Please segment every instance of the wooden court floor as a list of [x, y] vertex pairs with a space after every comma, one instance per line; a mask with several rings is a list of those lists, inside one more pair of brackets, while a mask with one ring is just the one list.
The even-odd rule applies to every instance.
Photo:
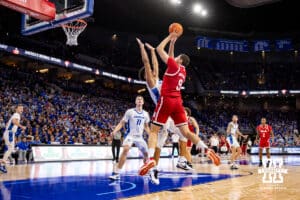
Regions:
[[[120, 183], [112, 183], [108, 181], [108, 177], [111, 173], [114, 165], [111, 161], [92, 161], [70, 162], [45, 163], [27, 164], [8, 167], [9, 174], [0, 174], [0, 199], [65, 199], [74, 193], [73, 199], [119, 199], [142, 200], [173, 200], [224, 199], [236, 200], [243, 199], [247, 200], [278, 199], [289, 199], [293, 200], [300, 199], [300, 156], [276, 156], [272, 157], [277, 160], [282, 159], [284, 162], [281, 168], [284, 172], [281, 175], [282, 183], [263, 183], [263, 173], [259, 173], [257, 164], [258, 160], [257, 156], [246, 157], [242, 163], [241, 161], [240, 169], [231, 171], [225, 157], [220, 167], [214, 166], [205, 162], [200, 163], [201, 159], [196, 159], [195, 168], [194, 172], [186, 172], [176, 168], [176, 163], [177, 159], [161, 159], [160, 165], [161, 175], [161, 184], [158, 186], [153, 185], [146, 176], [142, 178], [137, 176], [137, 167], [142, 164], [142, 160], [128, 160], [122, 172], [122, 177]], [[57, 194], [56, 189], [60, 192], [60, 196], [54, 196]], [[80, 183], [86, 183], [81, 187]], [[46, 194], [52, 194], [47, 196], [42, 196]], [[46, 190], [40, 193], [39, 190]], [[56, 184], [58, 188], [54, 188]], [[22, 192], [26, 189], [26, 193]]]

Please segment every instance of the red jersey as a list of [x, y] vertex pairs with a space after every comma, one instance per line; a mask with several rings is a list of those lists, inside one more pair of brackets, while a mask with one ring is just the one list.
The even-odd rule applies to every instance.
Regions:
[[167, 69], [165, 72], [161, 89], [161, 96], [177, 97], [181, 97], [181, 93], [180, 91], [182, 86], [185, 81], [186, 75], [186, 71], [184, 66], [180, 65], [178, 65], [174, 59], [174, 58], [169, 57], [167, 63]]
[[257, 131], [259, 135], [261, 141], [262, 140], [266, 141], [270, 140], [270, 136], [271, 134], [272, 128], [271, 126], [266, 124], [267, 125], [261, 125], [257, 126]]

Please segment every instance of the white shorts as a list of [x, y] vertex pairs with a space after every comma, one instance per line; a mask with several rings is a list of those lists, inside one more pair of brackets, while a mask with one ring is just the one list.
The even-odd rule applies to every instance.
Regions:
[[[168, 121], [167, 120], [168, 127], [167, 127], [169, 131], [178, 135], [179, 135], [179, 140], [183, 142], [187, 142], [187, 138], [183, 136], [179, 128], [175, 126], [174, 122], [170, 117]], [[169, 124], [168, 122], [169, 120]]]
[[3, 135], [3, 138], [5, 142], [5, 144], [9, 149], [9, 147], [14, 148], [15, 146], [15, 133], [14, 133], [11, 131], [5, 131]]
[[226, 138], [228, 139], [226, 139], [230, 146], [231, 147], [236, 147], [236, 148], [241, 146], [239, 144], [236, 137], [231, 135]]
[[147, 153], [148, 151], [148, 146], [146, 142], [143, 138], [142, 136], [136, 136], [128, 135], [123, 142], [123, 146], [127, 146], [132, 147], [132, 146], [134, 143], [136, 147], [143, 153]]

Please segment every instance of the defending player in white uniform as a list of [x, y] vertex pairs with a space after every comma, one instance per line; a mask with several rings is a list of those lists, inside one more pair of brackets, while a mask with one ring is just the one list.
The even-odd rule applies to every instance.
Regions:
[[15, 146], [15, 134], [17, 131], [18, 127], [19, 127], [24, 130], [26, 129], [26, 127], [20, 124], [21, 115], [23, 112], [23, 107], [22, 105], [18, 105], [16, 109], [16, 111], [11, 117], [6, 125], [6, 128], [3, 135], [3, 139], [4, 139], [7, 150], [4, 154], [2, 161], [1, 159], [0, 171], [4, 173], [7, 173], [6, 167], [5, 166], [6, 162], [13, 151], [13, 150]]
[[141, 96], [137, 96], [135, 102], [137, 107], [130, 109], [128, 109], [120, 122], [113, 131], [112, 136], [123, 128], [127, 122], [127, 134], [123, 143], [123, 150], [121, 154], [119, 162], [115, 168], [113, 175], [108, 178], [115, 180], [120, 179], [120, 172], [126, 160], [129, 151], [133, 144], [142, 152], [144, 157], [144, 161], [146, 161], [148, 157], [148, 147], [146, 142], [143, 137], [144, 129], [148, 134], [150, 130], [149, 127], [150, 118], [148, 112], [143, 110], [144, 98]]
[[246, 137], [239, 131], [238, 126], [238, 117], [237, 115], [233, 115], [232, 120], [228, 125], [227, 130], [227, 142], [229, 143], [231, 150], [232, 154], [231, 155], [231, 169], [238, 169], [238, 167], [235, 162], [239, 156], [240, 156], [242, 151], [241, 150], [239, 143], [237, 140], [237, 138], [239, 135], [243, 137]]

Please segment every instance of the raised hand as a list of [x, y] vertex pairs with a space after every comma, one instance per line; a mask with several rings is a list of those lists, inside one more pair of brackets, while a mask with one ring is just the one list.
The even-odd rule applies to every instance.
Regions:
[[145, 43], [145, 45], [149, 50], [154, 51], [155, 49], [153, 46], [148, 43]]

